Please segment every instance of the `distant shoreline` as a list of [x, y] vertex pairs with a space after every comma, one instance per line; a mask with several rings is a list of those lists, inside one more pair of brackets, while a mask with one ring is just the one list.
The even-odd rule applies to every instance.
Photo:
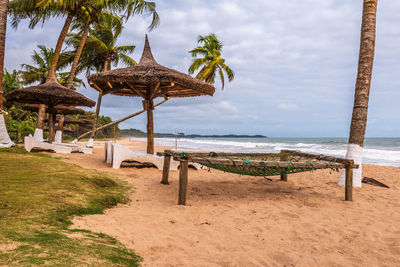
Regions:
[[[268, 138], [267, 136], [261, 135], [241, 135], [235, 134], [215, 135], [209, 135], [193, 134], [189, 134], [187, 135], [183, 133], [179, 133], [178, 132], [177, 137], [182, 138]], [[123, 137], [145, 137], [147, 133], [140, 131], [142, 130], [134, 129], [123, 129], [122, 128], [121, 133]], [[154, 136], [158, 138], [163, 137], [175, 137], [175, 134], [171, 133], [155, 133]]]

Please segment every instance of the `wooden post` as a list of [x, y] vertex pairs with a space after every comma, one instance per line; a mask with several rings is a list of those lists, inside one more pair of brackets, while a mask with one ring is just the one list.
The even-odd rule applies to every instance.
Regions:
[[54, 138], [54, 130], [56, 116], [55, 112], [53, 108], [49, 108], [49, 122], [48, 120], [49, 128], [49, 133], [48, 142], [51, 143], [53, 142]]
[[161, 184], [163, 184], [168, 185], [169, 183], [168, 179], [169, 177], [170, 164], [171, 160], [171, 156], [169, 155], [164, 155], [163, 173], [162, 176]]
[[346, 166], [345, 177], [345, 200], [348, 201], [352, 201], [352, 197], [353, 181], [353, 164], [352, 166], [351, 164]]
[[188, 162], [187, 160], [183, 160], [180, 162], [179, 179], [179, 192], [178, 205], [186, 205], [187, 188], [188, 180]]
[[285, 173], [286, 174], [281, 174], [280, 176], [280, 180], [283, 181], [287, 181], [287, 174]]
[[153, 111], [154, 107], [153, 100], [151, 99], [147, 100], [145, 100], [144, 107], [146, 108], [147, 114], [147, 153], [150, 154], [154, 154], [154, 135], [153, 116]]

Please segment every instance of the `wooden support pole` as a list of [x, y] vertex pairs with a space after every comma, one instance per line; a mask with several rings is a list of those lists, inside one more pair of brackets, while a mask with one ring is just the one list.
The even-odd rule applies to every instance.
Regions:
[[56, 115], [55, 110], [53, 108], [49, 108], [49, 122], [48, 120], [49, 128], [49, 133], [48, 142], [51, 143], [54, 141], [55, 125]]
[[152, 99], [148, 99], [150, 100], [145, 100], [145, 105], [147, 112], [147, 153], [150, 154], [154, 154], [154, 133], [153, 114], [154, 105]]
[[96, 111], [95, 118], [94, 118], [92, 130], [90, 138], [94, 138], [96, 131], [98, 119], [100, 110], [101, 102], [103, 94], [102, 91], [100, 91], [98, 96], [98, 100], [96, 104]]
[[59, 131], [63, 131], [64, 122], [65, 118], [65, 116], [61, 114], [59, 118], [58, 125], [58, 129]]
[[352, 165], [348, 165], [347, 167], [346, 165], [345, 178], [345, 200], [348, 201], [352, 201], [352, 197], [353, 181], [353, 167]]
[[168, 179], [169, 177], [170, 164], [171, 160], [171, 156], [169, 155], [165, 155], [164, 158], [163, 170], [161, 184], [163, 184], [168, 185], [169, 183]]
[[179, 179], [179, 192], [178, 205], [186, 205], [187, 188], [188, 182], [188, 161], [186, 160], [184, 160], [180, 162]]
[[281, 174], [280, 176], [280, 180], [283, 181], [288, 181], [287, 178], [288, 175], [285, 173], [286, 174]]

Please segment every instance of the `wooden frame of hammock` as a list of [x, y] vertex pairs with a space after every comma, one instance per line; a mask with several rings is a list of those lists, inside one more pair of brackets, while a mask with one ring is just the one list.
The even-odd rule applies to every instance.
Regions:
[[[211, 152], [212, 153], [198, 152], [189, 153], [191, 152], [171, 151], [167, 150], [163, 152], [158, 152], [157, 155], [164, 156], [164, 163], [161, 184], [168, 184], [170, 164], [171, 158], [180, 162], [179, 171], [179, 184], [178, 205], [186, 205], [188, 178], [188, 161], [203, 164], [233, 165], [238, 166], [247, 165], [245, 161], [231, 157], [253, 157], [290, 156], [296, 156], [311, 160], [313, 169], [346, 169], [345, 192], [345, 201], [352, 201], [353, 173], [353, 169], [360, 166], [355, 165], [353, 160], [351, 160], [324, 155], [320, 155], [287, 150], [282, 150], [281, 153], [227, 153], [223, 152], [219, 153]], [[252, 160], [251, 165], [255, 167], [269, 167], [273, 168], [280, 167], [284, 168], [288, 166], [288, 162], [282, 161], [270, 161]], [[310, 162], [291, 162], [290, 165], [294, 168], [305, 168], [310, 166]], [[280, 175], [280, 179], [283, 181], [287, 181], [287, 173], [285, 173]], [[327, 161], [331, 164], [324, 162], [317, 162], [320, 161]]]

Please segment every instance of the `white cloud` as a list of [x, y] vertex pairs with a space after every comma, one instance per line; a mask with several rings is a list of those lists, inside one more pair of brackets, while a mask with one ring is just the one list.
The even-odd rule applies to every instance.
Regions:
[[297, 104], [289, 103], [282, 103], [278, 105], [278, 109], [280, 110], [287, 111], [295, 111], [299, 110], [299, 108]]

